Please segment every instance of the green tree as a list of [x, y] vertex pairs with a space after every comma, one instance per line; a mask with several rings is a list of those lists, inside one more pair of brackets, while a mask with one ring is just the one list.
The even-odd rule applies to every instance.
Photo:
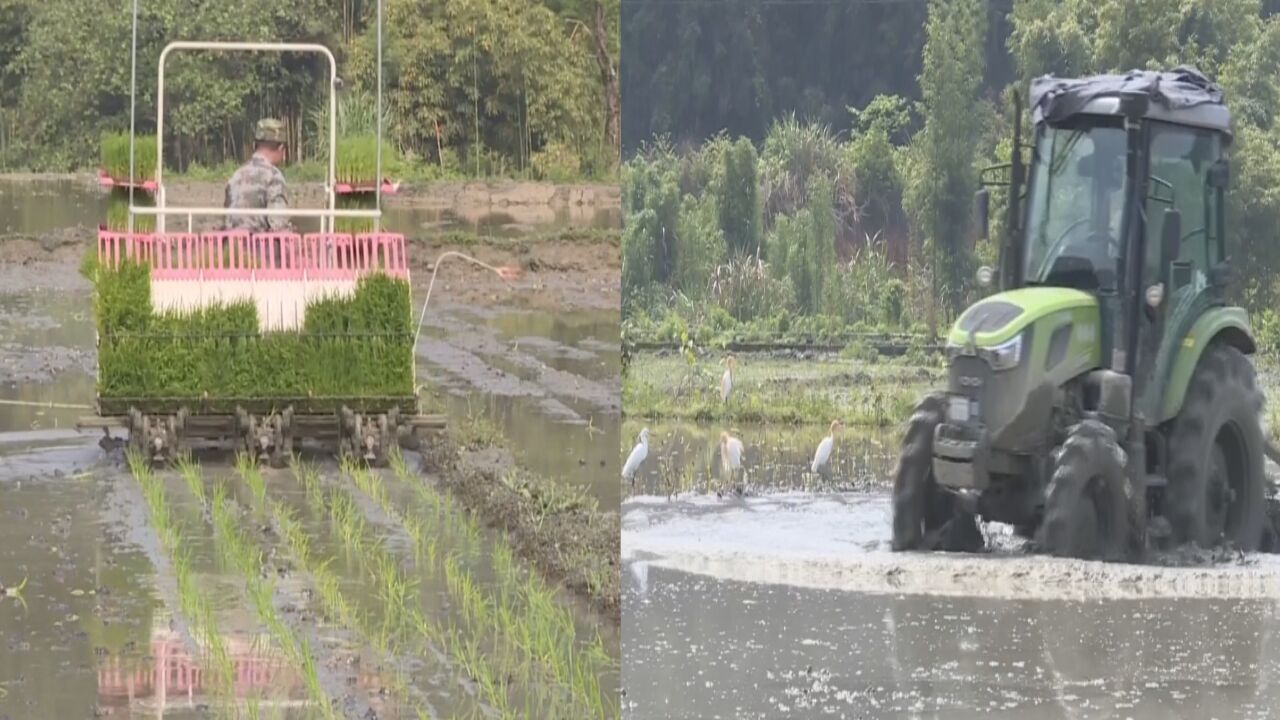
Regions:
[[960, 307], [972, 263], [972, 253], [969, 246], [971, 198], [977, 186], [975, 150], [978, 146], [985, 113], [978, 99], [985, 60], [981, 51], [986, 31], [986, 15], [981, 0], [931, 0], [922, 73], [920, 79], [925, 127], [912, 141], [917, 160], [911, 165], [914, 176], [905, 199], [919, 237], [925, 241], [941, 287], [935, 287], [935, 296], [942, 298], [944, 310], [954, 311]]
[[761, 234], [761, 211], [759, 199], [757, 173], [758, 157], [753, 143], [748, 138], [740, 138], [721, 153], [723, 168], [717, 194], [719, 198], [719, 227], [731, 252], [751, 254], [760, 252]]
[[788, 279], [795, 294], [797, 309], [804, 314], [817, 314], [821, 309], [827, 290], [828, 279], [835, 273], [836, 257], [834, 246], [836, 231], [832, 181], [823, 175], [811, 181], [808, 204], [794, 216], [781, 216], [769, 238], [769, 258], [776, 277]]

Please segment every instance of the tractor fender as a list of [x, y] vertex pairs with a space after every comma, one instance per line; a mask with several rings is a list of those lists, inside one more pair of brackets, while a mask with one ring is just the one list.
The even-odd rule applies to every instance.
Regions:
[[1172, 350], [1176, 355], [1169, 375], [1159, 421], [1163, 423], [1176, 417], [1182, 406], [1194, 371], [1205, 350], [1213, 344], [1224, 344], [1239, 349], [1242, 353], [1251, 354], [1257, 351], [1249, 323], [1247, 311], [1239, 307], [1217, 307], [1208, 310], [1198, 318], [1187, 333]]

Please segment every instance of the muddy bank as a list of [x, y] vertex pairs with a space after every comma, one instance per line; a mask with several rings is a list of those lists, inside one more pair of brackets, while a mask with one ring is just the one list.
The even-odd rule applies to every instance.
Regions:
[[558, 581], [615, 625], [620, 625], [619, 544], [619, 513], [602, 510], [584, 494], [569, 492], [569, 488], [518, 469], [507, 451], [495, 447], [473, 450], [461, 447], [449, 436], [436, 436], [423, 451], [423, 471], [440, 476], [440, 483], [491, 526], [505, 530], [518, 555], [532, 564], [552, 580]]
[[438, 308], [444, 305], [517, 308], [531, 310], [618, 309], [621, 302], [621, 262], [616, 233], [591, 242], [553, 237], [516, 242], [478, 240], [466, 245], [439, 243], [429, 239], [416, 240], [410, 249], [416, 303], [415, 312], [419, 311], [437, 259], [446, 252], [453, 250], [464, 253], [493, 266], [519, 266], [523, 272], [518, 279], [507, 283], [493, 273], [458, 259], [447, 260], [438, 272], [430, 303]]
[[[597, 360], [598, 355], [554, 342], [550, 338], [535, 336], [509, 341], [488, 327], [463, 320], [454, 314], [428, 313], [423, 328], [435, 331], [429, 339], [419, 344], [418, 357], [443, 369], [456, 380], [487, 395], [540, 399], [557, 421], [586, 422], [580, 415], [555, 398], [563, 398], [612, 416], [620, 414], [619, 377], [615, 375], [597, 380], [560, 369], [544, 361], [536, 352], [542, 348], [544, 357], [553, 353], [582, 353], [577, 359], [583, 361]], [[510, 372], [494, 365], [495, 361], [509, 368]]]
[[891, 506], [887, 492], [816, 495], [796, 493], [728, 501], [702, 497], [672, 502], [656, 498], [635, 498], [624, 503], [622, 550], [627, 561], [735, 581], [873, 594], [909, 594], [997, 598], [1015, 600], [1153, 598], [1272, 598], [1280, 594], [1280, 558], [1270, 554], [1196, 558], [1164, 554], [1149, 564], [1102, 563], [1029, 555], [1007, 527], [989, 523], [984, 529], [990, 551], [982, 554], [896, 553], [889, 550]]

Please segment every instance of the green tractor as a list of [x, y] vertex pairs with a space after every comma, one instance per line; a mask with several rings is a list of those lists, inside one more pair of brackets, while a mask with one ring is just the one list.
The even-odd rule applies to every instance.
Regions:
[[[1018, 99], [1011, 162], [983, 172], [983, 185], [1006, 185], [1008, 202], [998, 270], [979, 269], [979, 284], [999, 283], [999, 291], [964, 311], [947, 336], [948, 390], [927, 396], [914, 411], [905, 435], [894, 487], [893, 549], [979, 551], [984, 541], [977, 519], [1007, 523], [1039, 551], [1066, 557], [1136, 560], [1150, 547], [1188, 544], [1257, 550], [1269, 531], [1263, 455], [1270, 453], [1263, 429], [1263, 398], [1250, 357], [1256, 348], [1245, 309], [1229, 305], [1224, 296], [1230, 277], [1225, 245], [1224, 195], [1228, 182], [1229, 114], [1218, 87], [1192, 68], [1167, 72], [1137, 72], [1075, 80], [1041, 77], [1030, 86], [1035, 141], [1023, 146]], [[984, 186], [974, 201], [980, 231], [987, 233], [988, 196]]]

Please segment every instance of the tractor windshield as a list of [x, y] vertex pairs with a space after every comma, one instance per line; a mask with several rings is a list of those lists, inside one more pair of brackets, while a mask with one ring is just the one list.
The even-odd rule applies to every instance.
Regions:
[[1031, 167], [1025, 257], [1025, 278], [1029, 284], [1051, 284], [1087, 289], [1114, 288], [1121, 249], [1121, 234], [1126, 192], [1125, 153], [1125, 132], [1119, 122], [1111, 123], [1099, 117], [1060, 126], [1040, 125]]

